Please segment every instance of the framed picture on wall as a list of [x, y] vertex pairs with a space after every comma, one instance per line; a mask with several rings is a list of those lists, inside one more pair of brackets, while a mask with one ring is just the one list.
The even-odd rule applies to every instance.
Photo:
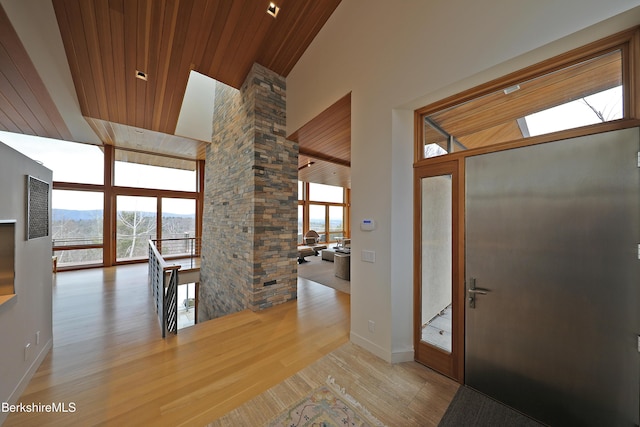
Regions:
[[48, 236], [49, 232], [49, 183], [32, 176], [27, 175], [27, 228], [26, 232], [27, 240]]

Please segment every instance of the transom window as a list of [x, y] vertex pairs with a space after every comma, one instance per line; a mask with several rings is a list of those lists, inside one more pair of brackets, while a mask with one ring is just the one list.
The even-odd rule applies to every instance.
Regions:
[[576, 129], [626, 118], [629, 111], [625, 80], [629, 72], [624, 70], [632, 32], [625, 32], [581, 49], [585, 53], [555, 58], [418, 110], [420, 119], [418, 141], [417, 160], [430, 158], [467, 150], [476, 149], [572, 129]]

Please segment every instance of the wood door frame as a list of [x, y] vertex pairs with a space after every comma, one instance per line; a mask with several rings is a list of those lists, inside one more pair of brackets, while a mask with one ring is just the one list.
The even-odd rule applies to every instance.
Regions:
[[[460, 383], [464, 383], [464, 320], [465, 302], [464, 267], [464, 161], [452, 160], [431, 166], [414, 168], [414, 346], [414, 356], [415, 360], [451, 378]], [[421, 178], [441, 176], [449, 173], [452, 177], [452, 331], [452, 346], [451, 354], [425, 343], [421, 340], [422, 322], [422, 249], [422, 203]]]
[[[633, 127], [640, 127], [640, 82], [637, 76], [640, 69], [640, 26], [626, 30], [538, 63], [433, 103], [414, 111], [414, 299], [414, 349], [417, 361], [419, 355], [426, 352], [436, 361], [432, 368], [464, 384], [464, 313], [466, 304], [465, 271], [465, 163], [466, 157], [494, 152]], [[618, 49], [622, 52], [622, 77], [624, 92], [624, 113], [622, 119], [491, 145], [429, 158], [423, 158], [423, 117], [491, 93], [509, 86], [541, 76]], [[420, 348], [421, 330], [421, 212], [420, 177], [433, 176], [454, 164], [457, 169], [458, 178], [454, 190], [454, 207], [458, 211], [453, 223], [456, 233], [453, 240], [454, 284], [452, 291], [458, 291], [453, 297], [460, 307], [453, 333], [460, 341], [455, 349], [459, 350], [455, 361], [446, 361], [441, 352], [434, 349], [425, 350]]]
[[[414, 180], [413, 184], [414, 198], [414, 319], [414, 360], [426, 364], [418, 359], [420, 355], [433, 358], [434, 363], [426, 365], [464, 385], [464, 367], [464, 337], [465, 331], [464, 322], [466, 306], [465, 267], [465, 229], [466, 206], [465, 166], [467, 157], [573, 138], [635, 127], [640, 127], [640, 120], [632, 118], [593, 125], [585, 128], [573, 129], [493, 146], [458, 152], [422, 160], [414, 165]], [[457, 290], [457, 294], [451, 295], [459, 303], [458, 318], [452, 333], [460, 339], [459, 350], [454, 361], [448, 361], [445, 353], [434, 348], [420, 347], [421, 333], [421, 237], [421, 193], [420, 178], [444, 174], [454, 164], [457, 169], [458, 179], [454, 189], [453, 200], [457, 205], [457, 219], [454, 215], [453, 225], [457, 227], [457, 234], [453, 239], [454, 267], [452, 272], [458, 274], [454, 280], [455, 286], [452, 290]]]

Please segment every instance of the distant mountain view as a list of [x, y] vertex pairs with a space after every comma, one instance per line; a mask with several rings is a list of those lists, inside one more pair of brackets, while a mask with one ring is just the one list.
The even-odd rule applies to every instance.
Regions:
[[57, 209], [52, 209], [52, 221], [54, 222], [62, 220], [72, 220], [74, 221], [91, 220], [102, 217], [103, 215], [103, 210], [79, 210]]
[[[148, 240], [156, 238], [157, 234], [157, 227], [161, 226], [161, 232], [164, 239], [184, 238], [195, 235], [195, 215], [184, 214], [164, 213], [158, 225], [155, 212], [123, 211], [118, 211], [115, 224], [116, 238], [116, 256], [117, 260], [128, 259], [139, 259], [148, 256]], [[51, 228], [54, 247], [64, 247], [102, 245], [103, 241], [103, 210], [52, 209], [52, 221]], [[55, 251], [59, 265], [85, 264], [102, 262], [103, 256], [103, 250], [100, 246], [95, 248], [63, 249]]]
[[[75, 221], [92, 220], [103, 217], [103, 210], [80, 210], [58, 209], [52, 209], [52, 221], [69, 220]], [[165, 217], [186, 218], [195, 216], [191, 214], [163, 213], [164, 218]], [[138, 212], [144, 217], [153, 217], [157, 214], [154, 212]]]

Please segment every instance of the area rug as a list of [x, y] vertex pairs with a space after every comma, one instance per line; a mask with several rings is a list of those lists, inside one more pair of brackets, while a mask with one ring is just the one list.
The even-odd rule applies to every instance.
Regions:
[[298, 276], [332, 288], [345, 293], [350, 293], [350, 281], [339, 278], [335, 276], [335, 264], [330, 261], [322, 260], [320, 256], [309, 256], [305, 259], [309, 261], [298, 265]]
[[336, 427], [340, 426], [365, 427], [385, 427], [382, 423], [378, 420], [363, 406], [336, 384], [333, 378], [329, 377], [326, 384], [315, 389], [306, 397], [290, 407], [272, 421], [265, 425], [265, 427]]

